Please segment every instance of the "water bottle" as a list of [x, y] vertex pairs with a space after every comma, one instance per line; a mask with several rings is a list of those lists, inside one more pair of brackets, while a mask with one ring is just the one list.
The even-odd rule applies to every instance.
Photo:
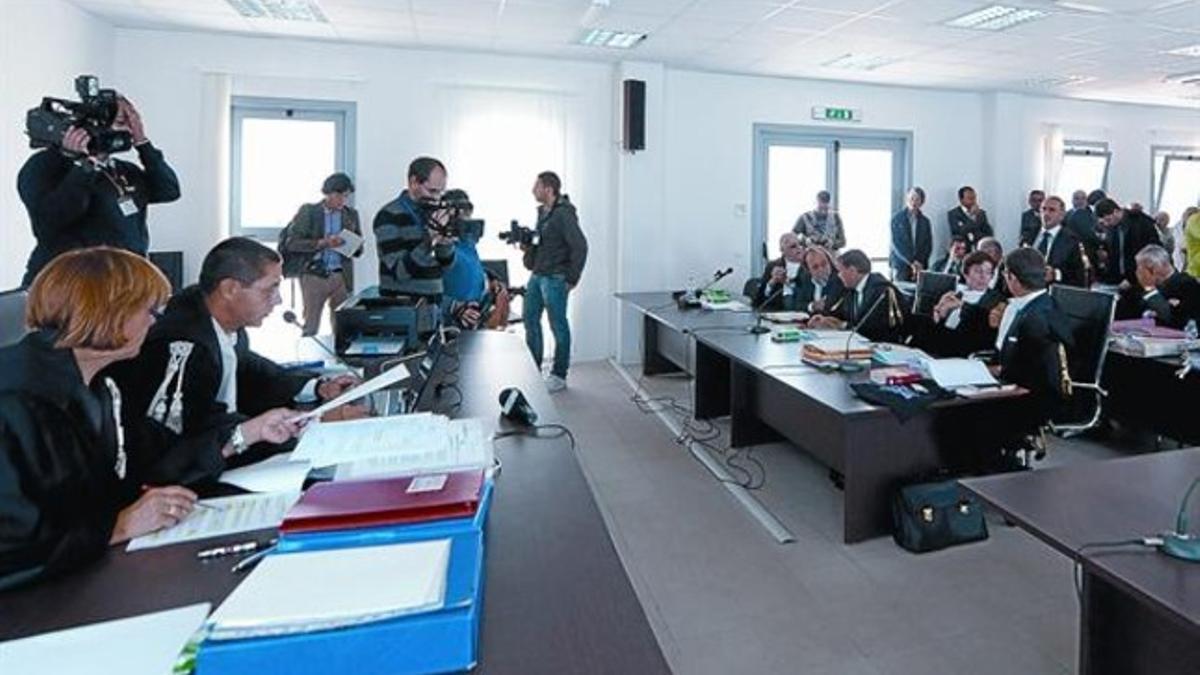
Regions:
[[1200, 335], [1200, 330], [1198, 330], [1196, 319], [1190, 319], [1186, 325], [1184, 331], [1186, 337], [1189, 342], [1195, 342]]

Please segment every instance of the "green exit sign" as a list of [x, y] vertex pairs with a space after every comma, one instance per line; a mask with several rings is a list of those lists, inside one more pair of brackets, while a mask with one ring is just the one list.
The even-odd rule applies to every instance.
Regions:
[[813, 119], [825, 121], [854, 122], [862, 122], [862, 113], [860, 109], [852, 108], [824, 106], [814, 106], [812, 110]]

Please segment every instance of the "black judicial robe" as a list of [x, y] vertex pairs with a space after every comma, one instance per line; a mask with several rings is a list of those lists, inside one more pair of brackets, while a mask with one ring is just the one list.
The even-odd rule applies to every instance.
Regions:
[[[221, 452], [238, 424], [273, 408], [291, 406], [296, 395], [315, 374], [310, 372], [291, 372], [250, 350], [245, 330], [239, 330], [237, 345], [237, 410], [230, 412], [218, 397], [222, 371], [221, 353], [213, 322], [199, 287], [188, 287], [172, 298], [163, 317], [152, 327], [138, 357], [110, 368], [126, 399], [122, 414], [134, 436], [130, 442], [135, 473], [148, 483], [192, 485], [217, 478], [228, 466]], [[182, 384], [178, 372], [169, 377], [172, 351], [188, 353], [181, 366]], [[170, 414], [176, 390], [180, 392], [177, 414]]]
[[57, 337], [53, 331], [34, 331], [16, 344], [0, 349], [0, 591], [65, 573], [101, 557], [107, 549], [119, 511], [137, 499], [137, 484], [119, 477], [117, 434], [112, 411], [112, 398], [102, 376], [95, 377], [89, 389], [70, 350], [53, 347]]

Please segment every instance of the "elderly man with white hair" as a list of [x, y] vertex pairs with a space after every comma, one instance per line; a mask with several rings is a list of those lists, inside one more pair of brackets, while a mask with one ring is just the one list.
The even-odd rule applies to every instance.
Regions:
[[1157, 324], [1182, 329], [1190, 320], [1200, 321], [1200, 281], [1175, 269], [1170, 254], [1165, 248], [1157, 245], [1147, 245], [1136, 254], [1136, 275], [1143, 292], [1141, 298], [1143, 316], [1152, 316]]

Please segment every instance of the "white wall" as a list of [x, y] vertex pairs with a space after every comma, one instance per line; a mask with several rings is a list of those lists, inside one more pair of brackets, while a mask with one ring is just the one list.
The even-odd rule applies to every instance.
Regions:
[[0, 290], [14, 287], [20, 283], [34, 241], [26, 212], [16, 190], [17, 172], [31, 152], [24, 132], [26, 111], [39, 104], [43, 96], [76, 99], [72, 82], [78, 74], [94, 74], [101, 78], [102, 86], [112, 86], [114, 31], [107, 24], [61, 0], [4, 0], [0, 23], [0, 187], [0, 277]]
[[[229, 73], [233, 95], [349, 100], [357, 103], [356, 205], [366, 220], [403, 188], [408, 161], [421, 154], [444, 155], [448, 146], [435, 102], [450, 87], [474, 86], [561, 94], [567, 105], [568, 144], [564, 188], [580, 210], [580, 221], [590, 243], [588, 267], [572, 300], [575, 323], [574, 349], [577, 359], [600, 358], [610, 353], [608, 330], [585, 330], [584, 325], [610, 326], [610, 282], [613, 178], [611, 65], [539, 59], [405, 50], [313, 42], [154, 31], [119, 30], [116, 42], [116, 71], [121, 83], [142, 109], [149, 134], [181, 176], [183, 199], [151, 210], [152, 248], [184, 250], [187, 278], [195, 278], [202, 257], [222, 232], [207, 205], [214, 197], [194, 188], [211, 182], [211, 136], [200, 133], [205, 73]], [[356, 267], [362, 286], [378, 280], [373, 237], [368, 236], [368, 249]], [[536, 207], [530, 196], [528, 212], [512, 215], [528, 223]], [[501, 223], [491, 223], [488, 236], [495, 236]], [[449, 166], [450, 184], [454, 185], [455, 166]]]

